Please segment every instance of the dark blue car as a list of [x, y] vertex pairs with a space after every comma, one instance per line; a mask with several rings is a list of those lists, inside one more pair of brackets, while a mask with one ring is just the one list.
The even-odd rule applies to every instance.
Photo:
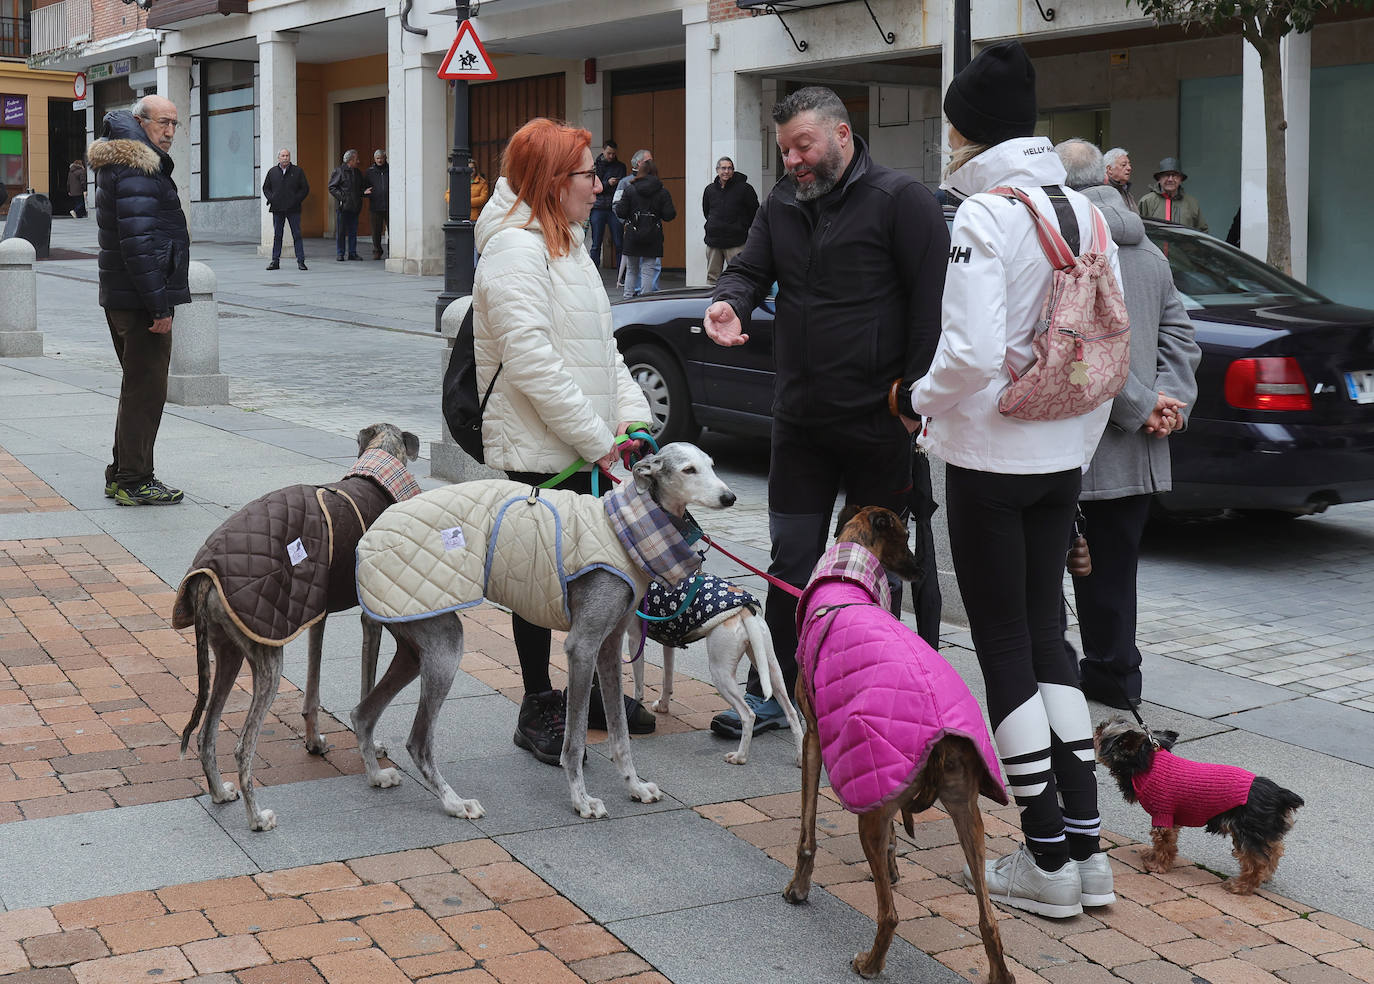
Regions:
[[[1319, 513], [1330, 505], [1374, 499], [1374, 311], [1339, 305], [1224, 242], [1183, 227], [1146, 220], [1147, 235], [1166, 253], [1202, 350], [1197, 396], [1186, 431], [1170, 438], [1174, 491], [1159, 497], [1160, 506], [1171, 511], [1237, 510], [1280, 517]], [[704, 427], [737, 434], [767, 435], [773, 398], [772, 311], [768, 301], [755, 311], [748, 344], [726, 349], [712, 343], [701, 326], [710, 290], [699, 288], [667, 292], [612, 305], [617, 340], [631, 371], [650, 399], [656, 430], [664, 440], [691, 440]]]

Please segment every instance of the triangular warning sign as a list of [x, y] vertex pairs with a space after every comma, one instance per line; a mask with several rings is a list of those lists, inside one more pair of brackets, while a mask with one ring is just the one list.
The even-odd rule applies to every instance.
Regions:
[[439, 78], [470, 81], [477, 80], [493, 80], [498, 77], [489, 57], [477, 36], [470, 20], [466, 20], [461, 23], [456, 37], [437, 73]]

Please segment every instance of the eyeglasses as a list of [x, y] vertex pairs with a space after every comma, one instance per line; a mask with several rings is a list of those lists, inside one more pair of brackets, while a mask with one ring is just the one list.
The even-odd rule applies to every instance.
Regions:
[[179, 127], [180, 123], [178, 120], [165, 118], [155, 119], [148, 117], [141, 117], [144, 121], [151, 122], [165, 129], [170, 129], [174, 131]]
[[595, 169], [589, 169], [589, 170], [570, 172], [569, 177], [576, 177], [580, 176], [585, 177], [598, 182], [599, 178]]

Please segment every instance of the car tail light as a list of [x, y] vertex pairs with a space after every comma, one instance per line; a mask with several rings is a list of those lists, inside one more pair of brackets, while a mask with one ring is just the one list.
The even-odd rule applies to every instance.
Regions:
[[1243, 358], [1233, 361], [1228, 368], [1225, 380], [1225, 397], [1228, 404], [1239, 409], [1286, 411], [1312, 409], [1312, 403], [1307, 381], [1297, 360], [1290, 357]]

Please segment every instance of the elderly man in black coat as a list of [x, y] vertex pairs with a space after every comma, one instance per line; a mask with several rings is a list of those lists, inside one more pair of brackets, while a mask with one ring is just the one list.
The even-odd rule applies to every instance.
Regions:
[[262, 189], [273, 217], [274, 234], [271, 258], [266, 270], [278, 270], [282, 248], [284, 226], [289, 224], [299, 270], [306, 270], [303, 239], [301, 231], [301, 207], [310, 190], [308, 180], [303, 169], [292, 162], [290, 150], [282, 147], [277, 156], [277, 165], [269, 169], [264, 179]]
[[736, 171], [731, 157], [721, 157], [716, 165], [717, 177], [703, 191], [702, 210], [705, 221], [705, 244], [707, 248], [707, 282], [715, 285], [724, 266], [743, 249], [759, 203], [755, 190], [748, 184], [747, 175]]
[[169, 99], [146, 95], [128, 111], [114, 111], [105, 116], [99, 137], [86, 154], [95, 174], [95, 202], [99, 247], [99, 303], [104, 308], [115, 350], [123, 372], [111, 464], [106, 469], [105, 495], [122, 505], [156, 505], [181, 503], [184, 494], [155, 478], [153, 450], [166, 398], [174, 306], [189, 303], [189, 230], [174, 179], [170, 150], [179, 121], [177, 108]]

